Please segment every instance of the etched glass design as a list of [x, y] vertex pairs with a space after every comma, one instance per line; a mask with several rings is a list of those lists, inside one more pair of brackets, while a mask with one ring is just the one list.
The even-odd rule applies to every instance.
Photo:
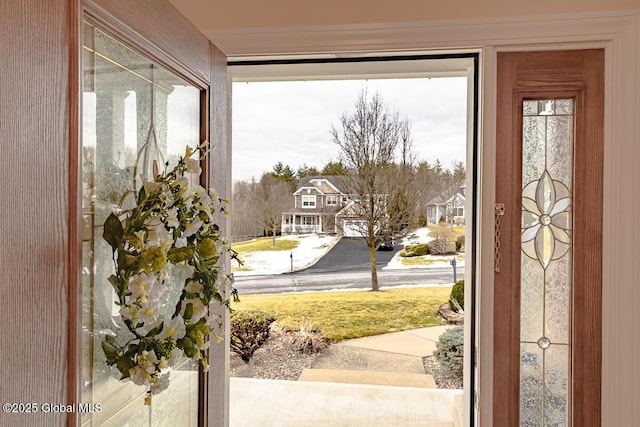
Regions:
[[522, 169], [521, 273], [521, 304], [520, 333], [521, 349], [520, 380], [520, 426], [569, 426], [570, 336], [572, 241], [571, 231], [572, 183], [572, 154], [574, 127], [574, 103], [572, 99], [551, 99], [547, 100], [527, 100], [523, 101]]

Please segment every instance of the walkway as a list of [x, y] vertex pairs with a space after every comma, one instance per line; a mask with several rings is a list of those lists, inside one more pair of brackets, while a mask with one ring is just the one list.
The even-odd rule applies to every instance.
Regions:
[[462, 426], [462, 390], [437, 390], [432, 378], [423, 371], [422, 357], [433, 353], [438, 337], [448, 326], [419, 329], [345, 341], [331, 346], [328, 351], [317, 359], [312, 369], [306, 370], [301, 374], [299, 381], [286, 381], [231, 378], [231, 400], [230, 427], [311, 427], [322, 426], [339, 427], [346, 426], [449, 427]]

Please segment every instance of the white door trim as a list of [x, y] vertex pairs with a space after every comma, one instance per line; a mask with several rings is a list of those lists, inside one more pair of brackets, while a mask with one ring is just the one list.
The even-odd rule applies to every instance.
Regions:
[[501, 18], [474, 20], [438, 21], [407, 23], [269, 28], [257, 28], [211, 31], [204, 32], [232, 61], [238, 58], [287, 57], [306, 55], [337, 57], [352, 54], [362, 55], [367, 52], [399, 52], [453, 50], [478, 48], [489, 45], [508, 45], [545, 44], [569, 42], [588, 42], [596, 40], [609, 40], [633, 24], [640, 10], [614, 13]]

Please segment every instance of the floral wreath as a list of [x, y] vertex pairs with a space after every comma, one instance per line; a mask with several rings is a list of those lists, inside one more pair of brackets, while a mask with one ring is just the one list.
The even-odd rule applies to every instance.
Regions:
[[[221, 316], [210, 317], [209, 305], [213, 300], [228, 307], [229, 302], [225, 295], [225, 287], [232, 284], [231, 276], [219, 277], [220, 269], [218, 262], [224, 250], [236, 257], [213, 220], [215, 212], [225, 212], [223, 201], [209, 194], [203, 187], [190, 181], [186, 174], [201, 174], [200, 161], [190, 157], [199, 150], [202, 159], [207, 144], [203, 143], [197, 150], [187, 147], [185, 154], [173, 169], [156, 176], [154, 180], [144, 182], [137, 195], [135, 208], [125, 211], [122, 221], [114, 212], [105, 220], [103, 237], [112, 248], [116, 273], [108, 278], [116, 293], [121, 317], [132, 336], [126, 343], [120, 344], [114, 336], [106, 336], [102, 344], [108, 365], [116, 367], [122, 375], [120, 380], [129, 379], [136, 384], [148, 387], [145, 405], [150, 405], [152, 396], [168, 388], [171, 369], [185, 357], [200, 362], [204, 370], [208, 371], [207, 352], [209, 335], [219, 341], [222, 325]], [[180, 294], [171, 318], [165, 317], [161, 312], [162, 298], [170, 278], [181, 284]]]

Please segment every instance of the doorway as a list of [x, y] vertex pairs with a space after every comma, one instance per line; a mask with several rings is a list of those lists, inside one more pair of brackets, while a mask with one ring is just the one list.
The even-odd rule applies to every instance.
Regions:
[[[477, 153], [478, 137], [477, 133], [478, 96], [478, 53], [471, 53], [448, 55], [424, 55], [353, 58], [261, 61], [241, 61], [229, 63], [229, 72], [234, 82], [329, 79], [344, 78], [396, 78], [425, 76], [438, 77], [455, 75], [466, 78], [468, 83], [467, 112], [467, 154], [465, 159], [467, 166], [467, 178], [466, 182], [467, 196], [464, 209], [468, 214], [466, 221], [466, 261], [464, 276], [466, 284], [465, 310], [465, 354], [470, 355], [475, 345], [475, 310], [468, 307], [475, 307], [475, 273], [476, 269], [475, 256], [475, 246], [477, 194]], [[465, 362], [465, 406], [467, 413], [467, 420], [474, 420], [470, 410], [476, 374], [472, 365], [472, 358], [466, 357]]]

